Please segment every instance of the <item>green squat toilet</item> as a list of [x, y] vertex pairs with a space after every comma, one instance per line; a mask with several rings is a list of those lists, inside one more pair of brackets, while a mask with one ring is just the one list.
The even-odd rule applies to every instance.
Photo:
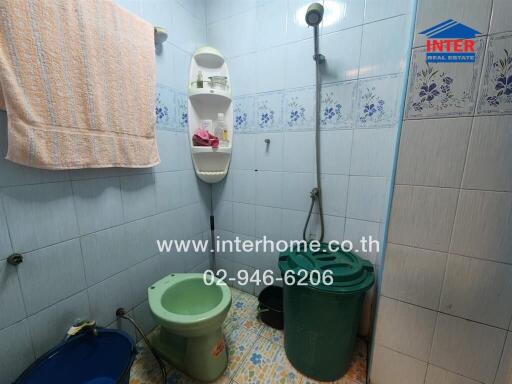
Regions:
[[222, 375], [227, 366], [227, 354], [222, 330], [222, 326], [231, 305], [231, 292], [228, 286], [215, 283], [211, 285], [206, 285], [203, 279], [203, 274], [172, 274], [158, 281], [148, 288], [148, 296], [150, 309], [156, 321], [160, 326], [150, 337], [150, 343], [164, 359], [193, 378], [204, 382], [213, 381]]
[[[314, 285], [308, 282], [304, 287], [296, 283], [288, 286], [285, 282], [283, 291], [285, 347], [286, 354], [290, 362], [298, 371], [311, 378], [323, 381], [335, 381], [344, 375], [349, 367], [356, 341], [365, 293], [374, 283], [373, 265], [352, 253], [344, 252], [340, 249], [332, 252], [323, 243], [319, 252], [286, 251], [279, 255], [279, 269], [286, 278], [286, 273], [296, 276], [299, 270], [304, 270], [301, 275], [315, 276], [314, 283], [318, 281], [318, 271], [321, 275], [326, 271], [332, 271], [332, 284]], [[325, 283], [331, 283], [327, 278]]]

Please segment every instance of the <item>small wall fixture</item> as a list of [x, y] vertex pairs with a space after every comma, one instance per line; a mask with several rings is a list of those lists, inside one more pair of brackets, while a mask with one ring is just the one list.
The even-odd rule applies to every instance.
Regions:
[[154, 36], [155, 44], [161, 44], [167, 40], [168, 36], [166, 29], [162, 27], [155, 26], [154, 29]]
[[23, 261], [23, 257], [22, 255], [18, 253], [14, 253], [7, 258], [7, 262], [11, 265], [16, 266], [22, 263]]

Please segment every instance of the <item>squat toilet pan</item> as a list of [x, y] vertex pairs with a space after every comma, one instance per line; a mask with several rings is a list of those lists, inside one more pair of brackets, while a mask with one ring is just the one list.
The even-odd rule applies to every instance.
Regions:
[[228, 362], [222, 327], [224, 321], [231, 305], [231, 291], [226, 284], [218, 285], [216, 280], [211, 286], [204, 283], [203, 274], [195, 273], [184, 273], [182, 274], [172, 274], [158, 281], [148, 288], [148, 297], [150, 309], [156, 321], [160, 326], [150, 337], [150, 343], [164, 359], [193, 378], [202, 381], [212, 381], [219, 377], [225, 370]]

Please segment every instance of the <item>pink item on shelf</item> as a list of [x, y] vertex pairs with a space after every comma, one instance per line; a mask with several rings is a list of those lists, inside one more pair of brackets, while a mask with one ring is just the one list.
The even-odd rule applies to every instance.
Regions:
[[192, 140], [194, 145], [197, 146], [210, 146], [213, 148], [218, 148], [219, 144], [219, 140], [216, 136], [212, 135], [207, 131], [202, 129], [198, 129], [194, 134]]

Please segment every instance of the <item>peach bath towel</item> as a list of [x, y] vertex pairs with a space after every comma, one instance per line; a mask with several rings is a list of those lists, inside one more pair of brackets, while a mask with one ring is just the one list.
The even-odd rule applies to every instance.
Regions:
[[153, 26], [109, 0], [0, 0], [0, 108], [6, 109], [8, 116], [8, 152], [6, 158], [16, 163], [37, 168], [60, 169], [117, 167], [149, 167], [160, 163], [155, 134], [155, 95], [156, 81], [154, 35]]

